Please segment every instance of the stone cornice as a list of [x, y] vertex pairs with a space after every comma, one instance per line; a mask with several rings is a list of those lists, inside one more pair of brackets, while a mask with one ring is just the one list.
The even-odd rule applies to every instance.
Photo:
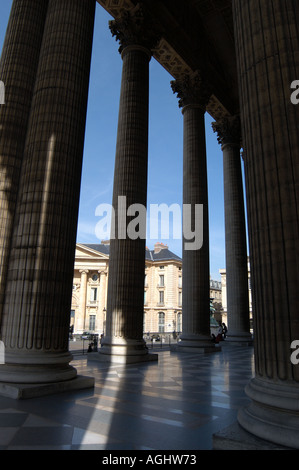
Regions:
[[120, 17], [126, 12], [134, 8], [134, 3], [130, 0], [98, 0], [98, 3], [105, 8], [105, 10], [115, 18], [119, 18]]

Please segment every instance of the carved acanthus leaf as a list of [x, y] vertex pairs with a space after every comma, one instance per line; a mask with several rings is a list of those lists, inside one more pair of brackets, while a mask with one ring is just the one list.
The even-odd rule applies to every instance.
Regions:
[[239, 116], [230, 116], [232, 117], [227, 117], [219, 121], [212, 123], [212, 127], [214, 131], [218, 136], [218, 141], [220, 145], [230, 144], [241, 145], [241, 124]]
[[121, 53], [125, 47], [135, 45], [143, 46], [151, 52], [156, 47], [160, 40], [161, 36], [149, 14], [145, 10], [143, 6], [139, 2], [133, 10], [127, 11], [119, 18], [116, 19], [109, 22], [109, 27], [112, 34], [120, 44], [119, 52]]
[[205, 111], [212, 94], [211, 88], [202, 75], [199, 71], [197, 71], [191, 75], [187, 75], [183, 78], [179, 80], [172, 81], [171, 86], [174, 93], [176, 93], [179, 99], [179, 106], [183, 108], [188, 105], [200, 105]]

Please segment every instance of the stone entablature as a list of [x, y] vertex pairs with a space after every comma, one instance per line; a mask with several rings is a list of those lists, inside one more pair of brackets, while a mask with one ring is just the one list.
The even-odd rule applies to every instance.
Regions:
[[[169, 73], [174, 79], [183, 79], [185, 76], [194, 74], [194, 70], [187, 63], [184, 59], [173, 47], [168, 40], [164, 37], [162, 32], [159, 41], [154, 45], [153, 52], [153, 56]], [[106, 11], [110, 14], [117, 20], [125, 17], [136, 10], [136, 4], [130, 0], [98, 0], [98, 3], [104, 7]], [[230, 116], [230, 112], [226, 108], [224, 104], [219, 100], [215, 94], [211, 93], [207, 107], [207, 111], [216, 121]], [[115, 24], [113, 21], [111, 23]]]

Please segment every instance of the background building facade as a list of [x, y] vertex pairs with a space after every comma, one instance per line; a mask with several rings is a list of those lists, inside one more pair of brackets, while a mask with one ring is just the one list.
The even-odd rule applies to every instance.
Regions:
[[[192, 256], [183, 249], [184, 282], [183, 298], [184, 322], [180, 351], [211, 352], [209, 309], [210, 300], [208, 207], [205, 129], [205, 113], [212, 115], [223, 152], [225, 189], [227, 294], [230, 340], [246, 344], [251, 337], [249, 329], [247, 257], [244, 233], [240, 171], [240, 151], [243, 146], [254, 319], [255, 375], [245, 389], [251, 403], [238, 412], [238, 426], [257, 437], [279, 445], [298, 449], [299, 419], [299, 368], [290, 360], [291, 346], [299, 338], [298, 297], [297, 293], [299, 274], [298, 161], [299, 139], [298, 129], [299, 109], [293, 102], [291, 85], [299, 76], [298, 2], [275, 0], [167, 0], [160, 2], [129, 0], [97, 0], [115, 18], [109, 24], [112, 35], [120, 42], [122, 73], [113, 191], [113, 208], [118, 211], [118, 195], [127, 196], [128, 206], [139, 204], [146, 206], [147, 199], [149, 126], [149, 62], [153, 56], [172, 76], [171, 88], [178, 95], [184, 130], [183, 159], [183, 204], [203, 204], [204, 247]], [[58, 391], [93, 386], [94, 381], [80, 378], [71, 363], [72, 357], [68, 349], [69, 314], [72, 291], [74, 261], [95, 13], [95, 0], [14, 0], [0, 63], [1, 80], [6, 84], [5, 106], [0, 109], [1, 135], [1, 241], [0, 311], [1, 339], [5, 345], [5, 364], [0, 365], [0, 391], [20, 396], [33, 383], [37, 395], [46, 383]], [[107, 300], [106, 333], [98, 360], [124, 364], [158, 360], [157, 355], [150, 354], [143, 341], [145, 240], [115, 237], [109, 251], [109, 282]], [[80, 282], [81, 302], [89, 295]], [[82, 279], [90, 275], [81, 271]]]
[[[162, 243], [156, 243], [153, 250], [146, 249], [146, 256], [144, 280], [144, 333], [178, 333], [182, 331], [182, 262], [181, 258], [169, 250], [168, 246]], [[107, 294], [109, 266], [109, 242], [104, 241], [100, 244], [77, 244], [74, 271], [71, 317], [70, 323], [74, 333], [80, 335], [86, 331], [105, 335], [106, 326]], [[221, 312], [221, 281], [210, 280], [210, 295], [217, 313]]]

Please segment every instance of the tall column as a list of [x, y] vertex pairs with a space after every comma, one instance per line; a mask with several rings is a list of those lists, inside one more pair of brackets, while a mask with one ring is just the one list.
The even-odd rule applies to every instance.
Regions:
[[77, 324], [77, 328], [82, 330], [83, 332], [85, 329], [86, 312], [87, 288], [87, 276], [89, 271], [87, 270], [80, 270], [81, 277], [80, 284], [80, 322], [81, 323]]
[[224, 189], [225, 229], [226, 263], [226, 276], [228, 331], [227, 340], [238, 344], [243, 343], [251, 343], [249, 312], [248, 271], [245, 214], [240, 152], [241, 144], [241, 136], [240, 119], [238, 115], [212, 124], [213, 129], [218, 135], [218, 141], [222, 145], [223, 157]]
[[100, 285], [99, 306], [99, 311], [102, 318], [102, 321], [100, 325], [102, 329], [103, 334], [105, 330], [104, 325], [105, 327], [106, 301], [107, 303], [107, 279], [108, 271], [106, 270], [100, 270], [99, 272], [98, 270], [100, 277]]
[[299, 77], [299, 55], [293, 52], [299, 50], [298, 24], [299, 20], [299, 8], [297, 2], [283, 2], [279, 0], [233, 0], [233, 6], [240, 89], [242, 132], [244, 138], [246, 182], [248, 199], [249, 229], [253, 304], [256, 374], [246, 389], [252, 403], [239, 413], [239, 423], [254, 435], [272, 442], [293, 448], [299, 449], [299, 415], [298, 411], [299, 389], [299, 367], [295, 360], [291, 360], [291, 343], [299, 338], [299, 302], [298, 291], [299, 269], [299, 219], [298, 215], [299, 185], [299, 136], [298, 131], [299, 107], [291, 103], [291, 83]]
[[0, 64], [0, 80], [5, 84], [5, 105], [0, 105], [0, 120], [1, 124], [0, 141], [0, 268], [0, 329], [8, 264], [16, 202], [19, 184], [20, 172], [23, 156], [27, 127], [35, 81], [48, 4], [48, 0], [43, 1], [33, 0], [14, 0], [4, 43]]
[[[146, 361], [157, 359], [156, 355], [149, 354], [143, 339], [145, 247], [145, 236], [141, 236], [134, 239], [126, 232], [130, 218], [126, 216], [126, 210], [135, 203], [145, 208], [147, 203], [148, 149], [149, 82], [149, 64], [152, 48], [158, 42], [154, 26], [139, 4], [133, 11], [127, 13], [123, 18], [110, 22], [111, 33], [121, 42], [120, 52], [123, 62], [117, 143], [116, 152], [113, 199], [113, 206], [115, 213], [115, 234], [111, 236], [110, 249], [108, 291], [106, 330], [98, 359], [124, 363]], [[146, 219], [144, 214], [140, 214], [140, 231], [145, 232]], [[119, 204], [119, 197], [123, 197], [124, 207]]]
[[[216, 350], [211, 341], [210, 324], [210, 277], [209, 254], [209, 228], [207, 172], [205, 126], [205, 112], [211, 94], [209, 88], [197, 71], [193, 76], [171, 82], [174, 93], [178, 93], [179, 105], [182, 109], [184, 120], [184, 152], [183, 175], [183, 245], [182, 249], [183, 255], [182, 273], [183, 279], [182, 302], [183, 328], [179, 350], [190, 350], [200, 352]], [[196, 233], [196, 227], [202, 231], [201, 235], [196, 234], [197, 240], [194, 240], [194, 247], [190, 249], [190, 242], [185, 231], [189, 224], [185, 208], [191, 208], [191, 230]], [[196, 208], [202, 206], [202, 212], [196, 212]]]
[[6, 349], [6, 364], [0, 367], [0, 388], [4, 381], [16, 384], [26, 384], [47, 384], [68, 382], [77, 377], [77, 371], [68, 364], [72, 358], [68, 350], [68, 336], [72, 289], [77, 224], [87, 102], [95, 9], [95, 0], [50, 0], [49, 4], [26, 141], [14, 229], [3, 313], [2, 336]]

